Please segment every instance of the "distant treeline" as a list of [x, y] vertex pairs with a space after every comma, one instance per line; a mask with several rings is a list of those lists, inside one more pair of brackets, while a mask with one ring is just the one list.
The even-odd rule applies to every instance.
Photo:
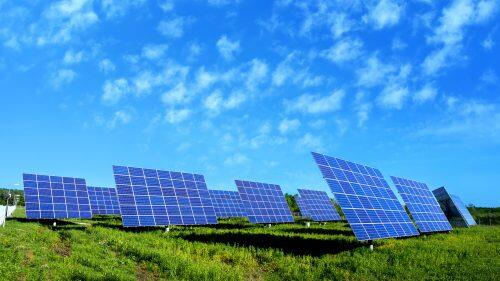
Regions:
[[484, 225], [500, 225], [500, 207], [492, 208], [480, 207], [476, 207], [472, 205], [471, 204], [468, 208], [475, 220], [477, 224]]
[[24, 194], [23, 190], [12, 190], [0, 188], [0, 205], [5, 205], [8, 197], [9, 192], [13, 195], [9, 201], [9, 205], [12, 204], [12, 201], [15, 195], [19, 195], [20, 197], [18, 204], [19, 205], [24, 206]]

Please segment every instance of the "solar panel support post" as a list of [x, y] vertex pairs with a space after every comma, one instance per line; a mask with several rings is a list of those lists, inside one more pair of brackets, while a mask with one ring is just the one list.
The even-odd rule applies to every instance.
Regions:
[[270, 228], [271, 228], [271, 224], [267, 224], [267, 227]]
[[165, 227], [165, 232], [169, 232], [170, 231], [170, 227], [168, 226]]
[[374, 247], [373, 244], [373, 240], [372, 242], [371, 240], [367, 242], [370, 244], [369, 247], [370, 251], [373, 251]]
[[56, 221], [53, 222], [53, 227], [56, 227], [57, 225]]
[[2, 224], [2, 227], [5, 227], [8, 213], [9, 199], [11, 198], [11, 194], [9, 190], [8, 198], [7, 196], [5, 210], [5, 215], [4, 220]]
[[306, 222], [306, 227], [309, 228], [310, 226], [310, 222]]

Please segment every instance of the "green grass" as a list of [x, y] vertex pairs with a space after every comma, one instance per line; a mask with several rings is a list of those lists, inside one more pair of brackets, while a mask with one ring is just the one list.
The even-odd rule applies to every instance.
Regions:
[[346, 223], [311, 224], [309, 229], [300, 223], [280, 225], [274, 225], [270, 228], [249, 224], [241, 220], [223, 221], [218, 225], [209, 227], [174, 227], [167, 234], [161, 229], [143, 229], [137, 230], [123, 229], [119, 218], [99, 217], [93, 220], [59, 222], [55, 228], [49, 223], [30, 222], [23, 219], [24, 214], [21, 210], [16, 213], [17, 218], [8, 220], [6, 228], [0, 228], [0, 276], [6, 280], [155, 280], [159, 279], [178, 280], [406, 280], [436, 279], [447, 280], [496, 280], [500, 274], [500, 226], [481, 226], [455, 229], [450, 234], [437, 234], [404, 239], [389, 239], [375, 242], [375, 249], [372, 253], [365, 243], [357, 242]]

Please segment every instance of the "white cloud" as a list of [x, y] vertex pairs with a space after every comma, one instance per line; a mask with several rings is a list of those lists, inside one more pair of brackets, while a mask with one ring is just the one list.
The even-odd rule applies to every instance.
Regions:
[[365, 94], [364, 92], [359, 92], [356, 94], [355, 101], [355, 107], [356, 113], [358, 120], [358, 124], [357, 122], [358, 127], [363, 127], [366, 122], [369, 118], [369, 115], [373, 107], [371, 102], [366, 101]]
[[119, 110], [114, 113], [112, 119], [107, 122], [107, 126], [110, 128], [114, 128], [115, 127], [119, 124], [128, 124], [132, 120], [132, 116], [128, 111], [124, 110]]
[[54, 88], [58, 88], [66, 84], [68, 84], [72, 82], [76, 76], [76, 72], [70, 69], [59, 69], [57, 72], [52, 75], [51, 80], [52, 85]]
[[316, 151], [320, 151], [323, 150], [323, 144], [320, 138], [312, 135], [313, 134], [307, 133], [301, 138], [297, 141], [297, 148], [302, 150], [307, 149]]
[[364, 17], [364, 20], [369, 23], [374, 24], [375, 29], [381, 29], [385, 27], [389, 27], [397, 24], [401, 17], [404, 10], [404, 5], [397, 2], [399, 1], [387, 0], [380, 0], [375, 6], [369, 9], [370, 10], [369, 14]]
[[92, 0], [66, 0], [53, 3], [43, 12], [43, 16], [40, 21], [32, 25], [29, 29], [36, 34], [37, 38], [36, 40], [38, 45], [65, 43], [71, 40], [77, 32], [85, 30], [92, 25], [98, 22], [98, 16], [93, 10]]
[[334, 38], [339, 38], [344, 34], [351, 30], [353, 25], [353, 22], [347, 18], [347, 15], [343, 13], [333, 16], [334, 19], [333, 22], [331, 29], [332, 35], [333, 33]]
[[132, 83], [134, 87], [134, 93], [138, 96], [148, 94], [155, 90], [158, 90], [159, 87], [170, 86], [176, 85], [181, 82], [184, 82], [189, 71], [189, 67], [176, 64], [177, 63], [167, 62], [161, 70], [157, 72], [153, 72], [149, 70], [145, 70], [140, 72], [132, 79]]
[[413, 99], [417, 104], [421, 104], [432, 100], [436, 97], [437, 93], [437, 90], [431, 85], [429, 84], [425, 84], [424, 87], [414, 94]]
[[481, 44], [484, 49], [487, 50], [491, 50], [495, 44], [495, 42], [493, 40], [491, 36], [488, 36]]
[[387, 76], [395, 72], [397, 68], [391, 64], [385, 64], [381, 62], [376, 55], [372, 55], [366, 62], [365, 66], [357, 71], [358, 76], [358, 80], [357, 84], [360, 86], [369, 87], [367, 88], [373, 87], [382, 83], [387, 80]]
[[158, 3], [158, 4], [160, 8], [161, 8], [163, 12], [169, 12], [173, 10], [174, 8], [174, 1], [172, 0], [166, 0], [164, 1]]
[[143, 47], [142, 52], [142, 56], [148, 59], [152, 60], [156, 60], [164, 56], [165, 53], [168, 47], [168, 45], [164, 44], [155, 44], [153, 45], [147, 45]]
[[105, 73], [106, 74], [115, 71], [116, 67], [115, 66], [111, 60], [106, 58], [106, 59], [101, 60], [98, 65], [99, 68], [101, 72]]
[[168, 105], [174, 105], [187, 102], [189, 99], [186, 88], [182, 82], [178, 84], [173, 88], [163, 93], [161, 98], [162, 102]]
[[101, 8], [102, 10], [105, 14], [107, 18], [112, 18], [121, 17], [127, 14], [130, 9], [139, 7], [148, 1], [144, 0], [101, 0]]
[[224, 59], [228, 61], [233, 59], [234, 57], [234, 53], [238, 52], [240, 49], [240, 45], [239, 41], [232, 41], [228, 39], [226, 35], [225, 35], [220, 38], [219, 39], [216, 44], [217, 47], [219, 52]]
[[469, 0], [454, 0], [449, 6], [443, 9], [439, 22], [441, 23], [436, 27], [432, 36], [428, 38], [428, 42], [440, 45], [440, 47], [432, 52], [427, 56], [422, 64], [425, 74], [432, 75], [437, 73], [442, 69], [451, 65], [461, 52], [462, 48], [462, 42], [465, 36], [466, 27], [471, 25], [483, 23], [492, 18], [492, 15], [496, 12], [497, 0], [483, 0], [479, 1]]
[[69, 65], [72, 64], [77, 64], [81, 62], [84, 57], [84, 55], [83, 51], [76, 52], [72, 50], [69, 50], [65, 52], [65, 54], [63, 60], [64, 63]]
[[301, 123], [298, 119], [290, 119], [284, 118], [280, 123], [278, 128], [281, 133], [284, 134], [288, 132], [297, 130], [300, 127]]
[[396, 83], [391, 83], [386, 85], [379, 96], [378, 99], [379, 104], [387, 108], [397, 109], [401, 109], [410, 91], [405, 87]]
[[353, 60], [357, 58], [361, 55], [363, 44], [361, 40], [357, 39], [352, 39], [346, 38], [339, 41], [332, 47], [321, 52], [321, 55], [329, 60], [334, 63], [342, 63]]
[[236, 165], [240, 165], [245, 163], [249, 161], [248, 157], [240, 153], [237, 153], [233, 155], [229, 157], [228, 157], [224, 160], [224, 164], [230, 166]]
[[304, 60], [298, 52], [292, 52], [282, 61], [278, 65], [272, 74], [272, 85], [278, 87], [285, 85], [289, 81], [294, 84], [300, 86], [304, 88], [309, 87], [313, 87], [321, 85], [323, 81], [323, 77], [318, 75], [314, 75], [309, 72], [309, 68], [305, 65]]
[[207, 3], [214, 6], [222, 6], [232, 4], [237, 4], [241, 1], [239, 0], [207, 0]]
[[173, 124], [179, 123], [185, 121], [191, 114], [191, 110], [187, 109], [182, 109], [178, 110], [174, 109], [169, 109], [166, 114], [165, 117], [165, 119], [168, 123]]
[[296, 99], [292, 101], [285, 101], [285, 105], [288, 111], [298, 111], [298, 112], [314, 114], [320, 113], [333, 112], [341, 109], [342, 105], [342, 101], [346, 93], [342, 90], [337, 90], [326, 96], [305, 94], [300, 96]]
[[499, 80], [499, 79], [495, 71], [491, 69], [487, 69], [482, 75], [481, 74], [480, 81], [487, 84], [497, 84]]
[[250, 63], [250, 68], [246, 74], [245, 76], [246, 82], [247, 87], [251, 90], [255, 90], [260, 84], [264, 83], [267, 77], [268, 70], [268, 66], [264, 61], [257, 59], [253, 59]]
[[219, 80], [219, 76], [215, 74], [208, 71], [206, 71], [204, 67], [201, 67], [197, 72], [195, 78], [195, 84], [196, 89], [201, 90], [205, 89], [210, 87]]
[[215, 115], [219, 114], [222, 110], [227, 109], [233, 109], [238, 107], [242, 103], [246, 100], [246, 96], [242, 93], [238, 92], [231, 94], [226, 100], [220, 90], [215, 90], [208, 96], [204, 99], [203, 103], [204, 107], [208, 110], [210, 114]]
[[101, 98], [101, 100], [105, 103], [110, 104], [114, 104], [120, 101], [130, 90], [129, 84], [127, 80], [123, 78], [122, 78], [117, 79], [112, 81], [108, 80], [104, 83], [103, 90], [103, 94]]
[[179, 38], [183, 36], [184, 32], [184, 28], [186, 24], [186, 20], [182, 17], [178, 17], [173, 19], [160, 21], [159, 26], [158, 24], [157, 30], [163, 35], [170, 38]]

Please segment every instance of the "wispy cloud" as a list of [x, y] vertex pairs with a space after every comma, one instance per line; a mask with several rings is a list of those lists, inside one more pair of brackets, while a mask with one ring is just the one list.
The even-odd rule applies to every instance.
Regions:
[[179, 38], [183, 36], [186, 23], [186, 19], [182, 17], [177, 17], [172, 19], [160, 21], [158, 25], [157, 30], [163, 35], [170, 38]]
[[229, 61], [233, 59], [234, 58], [234, 54], [240, 50], [240, 45], [239, 41], [232, 41], [225, 35], [224, 35], [217, 41], [216, 45], [220, 54], [225, 60]]
[[117, 103], [130, 92], [130, 86], [127, 80], [123, 78], [118, 78], [120, 79], [111, 80], [107, 80], [104, 85], [103, 88], [103, 94], [101, 97], [101, 99], [104, 103], [109, 104], [115, 104]]
[[342, 102], [345, 95], [345, 92], [342, 90], [335, 90], [331, 94], [323, 96], [324, 95], [315, 95], [305, 94], [300, 96], [294, 100], [285, 100], [285, 106], [288, 111], [295, 111], [304, 113], [313, 114], [332, 112], [339, 110], [342, 106]]
[[380, 29], [396, 25], [399, 22], [403, 12], [404, 12], [404, 5], [398, 1], [390, 0], [380, 0], [375, 6], [369, 8], [369, 12], [364, 18], [365, 22], [372, 24], [376, 29]]
[[76, 73], [76, 72], [70, 69], [60, 69], [52, 75], [51, 79], [51, 83], [53, 87], [57, 89], [64, 85], [71, 83], [75, 78], [77, 74]]

